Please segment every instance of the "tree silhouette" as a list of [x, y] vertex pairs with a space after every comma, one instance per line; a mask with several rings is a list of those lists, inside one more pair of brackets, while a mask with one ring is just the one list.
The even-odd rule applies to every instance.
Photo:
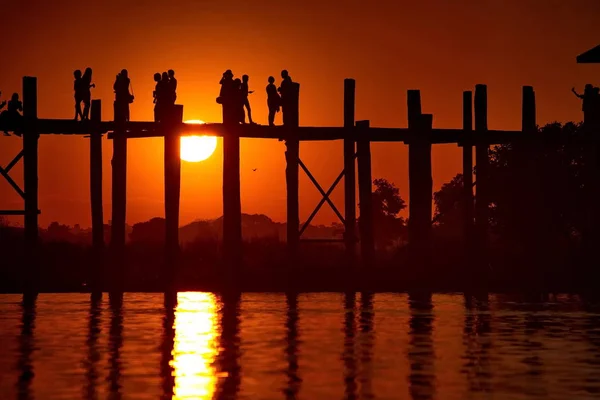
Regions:
[[461, 228], [463, 223], [464, 208], [463, 185], [463, 174], [457, 174], [450, 182], [443, 184], [439, 191], [435, 192], [433, 196], [435, 207], [435, 211], [433, 219], [434, 224], [447, 235], [460, 235], [462, 232]]
[[399, 213], [406, 208], [406, 203], [401, 197], [398, 188], [392, 183], [382, 178], [373, 180], [375, 189], [372, 195], [373, 211], [373, 221], [375, 229], [375, 239], [378, 246], [385, 247], [402, 238], [405, 236], [405, 221], [403, 217], [399, 216]]

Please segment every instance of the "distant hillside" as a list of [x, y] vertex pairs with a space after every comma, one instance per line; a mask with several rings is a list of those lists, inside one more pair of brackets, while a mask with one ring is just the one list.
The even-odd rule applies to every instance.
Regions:
[[[245, 240], [251, 240], [257, 238], [271, 238], [282, 241], [286, 240], [286, 234], [287, 224], [273, 221], [268, 216], [261, 214], [242, 214], [242, 234]], [[187, 243], [204, 239], [221, 239], [222, 235], [223, 222], [223, 218], [221, 217], [214, 220], [203, 220], [193, 222], [180, 228], [180, 242]], [[336, 226], [310, 225], [303, 234], [303, 237], [310, 238], [328, 238], [341, 237], [343, 230], [341, 226]]]

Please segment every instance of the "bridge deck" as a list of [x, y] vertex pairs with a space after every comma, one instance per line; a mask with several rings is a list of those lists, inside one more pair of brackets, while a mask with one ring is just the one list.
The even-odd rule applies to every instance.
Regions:
[[[350, 137], [356, 139], [368, 137], [371, 142], [402, 142], [407, 143], [420, 138], [424, 138], [424, 132], [407, 128], [357, 128], [349, 130], [341, 127], [300, 127], [293, 130], [282, 126], [272, 127], [260, 125], [240, 125], [232, 127], [226, 127], [220, 123], [195, 124], [181, 123], [174, 127], [182, 135], [197, 135], [222, 136], [233, 135], [242, 138], [274, 139], [283, 140], [291, 137], [295, 137], [302, 141], [317, 141], [338, 140]], [[461, 129], [432, 129], [429, 134], [429, 141], [433, 144], [447, 144], [478, 143], [499, 144], [525, 140], [543, 142], [580, 140], [581, 136], [577, 138], [556, 135], [540, 134], [524, 134], [520, 131], [496, 130], [489, 130], [485, 132], [466, 132]], [[111, 121], [96, 123], [89, 121], [79, 121], [59, 119], [38, 119], [32, 127], [41, 134], [72, 135], [89, 135], [93, 132], [108, 133], [108, 139], [112, 139], [115, 134], [115, 123]], [[154, 122], [140, 122], [134, 121], [123, 124], [127, 138], [139, 138], [164, 137], [165, 132], [160, 125]], [[23, 120], [15, 124], [0, 123], [0, 131], [19, 132], [24, 132]]]

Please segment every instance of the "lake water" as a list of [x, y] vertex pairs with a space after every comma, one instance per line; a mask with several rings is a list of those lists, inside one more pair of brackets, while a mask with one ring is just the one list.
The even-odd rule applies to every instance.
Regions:
[[408, 399], [600, 399], [600, 308], [569, 296], [524, 302], [508, 296], [491, 295], [483, 299], [469, 299], [462, 295], [441, 294], [413, 296], [398, 294], [244, 294], [239, 298], [222, 298], [211, 293], [189, 292], [177, 294], [177, 304], [159, 294], [126, 293], [122, 298], [105, 296], [94, 303], [87, 294], [40, 294], [35, 302], [23, 304], [20, 295], [0, 295], [0, 399]]

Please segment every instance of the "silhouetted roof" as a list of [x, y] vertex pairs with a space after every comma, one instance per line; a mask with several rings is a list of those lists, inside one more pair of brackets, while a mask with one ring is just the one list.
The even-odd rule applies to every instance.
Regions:
[[577, 63], [600, 63], [600, 45], [597, 46], [577, 56]]

